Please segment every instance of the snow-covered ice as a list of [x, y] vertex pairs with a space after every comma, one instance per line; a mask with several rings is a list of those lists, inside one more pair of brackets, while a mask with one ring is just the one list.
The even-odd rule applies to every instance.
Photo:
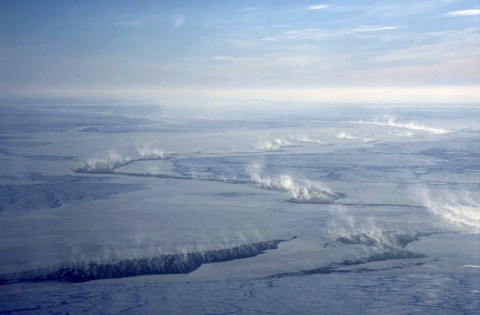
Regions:
[[[253, 111], [232, 119], [227, 112], [207, 119], [163, 115], [156, 106], [117, 106], [93, 107], [45, 106], [40, 109], [33, 106], [2, 106], [0, 129], [0, 313], [152, 313], [197, 314], [213, 313], [338, 314], [358, 313], [379, 314], [477, 314], [480, 310], [480, 132], [478, 108], [412, 107], [320, 108], [308, 112], [256, 117]], [[112, 113], [98, 118], [97, 111]]]

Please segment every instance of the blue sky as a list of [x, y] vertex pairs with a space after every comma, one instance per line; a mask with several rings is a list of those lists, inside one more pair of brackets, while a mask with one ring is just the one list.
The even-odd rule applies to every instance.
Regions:
[[335, 102], [422, 102], [477, 103], [480, 99], [480, 1], [444, 0], [410, 1], [102, 1], [44, 1], [2, 0], [0, 4], [0, 91], [2, 102], [131, 103], [183, 104], [192, 105], [203, 103], [233, 105], [243, 102], [274, 102], [291, 101], [328, 103]]

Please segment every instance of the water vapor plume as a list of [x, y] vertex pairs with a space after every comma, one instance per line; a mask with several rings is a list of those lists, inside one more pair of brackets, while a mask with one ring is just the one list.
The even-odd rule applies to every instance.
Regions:
[[266, 177], [262, 176], [261, 167], [257, 165], [255, 165], [248, 170], [252, 182], [257, 186], [263, 189], [282, 191], [288, 192], [290, 196], [289, 202], [300, 203], [315, 203], [319, 204], [332, 203], [341, 198], [345, 197], [345, 194], [334, 192], [325, 184], [319, 181], [299, 180], [294, 180], [290, 175], [284, 175], [277, 177]]
[[109, 173], [113, 173], [115, 169], [126, 165], [130, 163], [131, 159], [123, 156], [115, 152], [111, 151], [106, 158], [102, 159], [94, 159], [86, 161], [84, 164], [76, 169], [77, 172], [91, 173], [104, 174]]
[[262, 143], [257, 144], [256, 149], [263, 152], [274, 152], [283, 151], [285, 146], [286, 147], [291, 145], [289, 141], [285, 139], [282, 139], [278, 138], [272, 141], [265, 141]]
[[474, 196], [468, 192], [439, 191], [435, 193], [426, 189], [420, 189], [417, 192], [426, 208], [437, 217], [451, 225], [453, 225], [469, 231], [480, 232], [480, 201], [478, 196]]
[[417, 131], [422, 131], [437, 135], [450, 133], [453, 131], [446, 129], [428, 126], [417, 122], [399, 122], [396, 118], [389, 116], [385, 116], [381, 119], [370, 121], [363, 121], [365, 120], [357, 121], [352, 121], [352, 123], [361, 124], [373, 125], [386, 126], [400, 128]]
[[430, 233], [400, 233], [386, 232], [378, 230], [371, 230], [373, 231], [358, 233], [360, 234], [350, 234], [342, 236], [337, 238], [337, 242], [338, 241], [345, 244], [355, 244], [359, 245], [372, 246], [380, 248], [385, 249], [396, 251], [402, 250], [411, 242], [419, 240], [419, 237], [422, 236], [430, 235]]
[[147, 146], [145, 146], [138, 150], [138, 152], [141, 160], [160, 160], [169, 159], [173, 157], [174, 156], [170, 153], [155, 148], [151, 148]]
[[404, 137], [412, 137], [416, 135], [413, 132], [409, 131], [405, 131], [403, 132], [390, 132], [389, 134], [393, 136]]
[[397, 251], [404, 250], [407, 245], [412, 242], [417, 240], [422, 236], [428, 236], [432, 233], [426, 233], [406, 231], [399, 232], [387, 230], [383, 228], [371, 218], [364, 218], [359, 219], [353, 216], [345, 206], [338, 204], [331, 208], [332, 213], [332, 217], [336, 217], [336, 219], [331, 219], [328, 233], [331, 237], [344, 244], [351, 244], [362, 245], [384, 250], [390, 250]]
[[174, 155], [163, 151], [158, 149], [153, 149], [148, 147], [144, 147], [138, 150], [138, 157], [133, 158], [126, 156], [124, 156], [114, 151], [109, 152], [106, 158], [100, 159], [95, 159], [89, 160], [79, 167], [74, 170], [77, 172], [83, 173], [106, 174], [110, 174], [115, 173], [116, 170], [122, 167], [130, 164], [134, 162], [143, 161], [164, 160], [173, 158]]
[[374, 141], [373, 139], [367, 136], [361, 137], [359, 137], [353, 136], [345, 132], [342, 132], [337, 135], [338, 140], [339, 139], [346, 140], [360, 140], [364, 142], [370, 142]]
[[166, 254], [158, 256], [117, 260], [99, 261], [91, 261], [84, 263], [73, 263], [65, 264], [55, 267], [45, 268], [10, 274], [4, 274], [0, 275], [0, 285], [5, 285], [22, 282], [36, 282], [51, 281], [74, 282], [84, 282], [93, 280], [119, 278], [145, 275], [166, 274], [186, 274], [194, 271], [204, 264], [230, 261], [232, 260], [249, 258], [257, 256], [268, 250], [278, 249], [278, 244], [288, 240], [273, 240], [260, 242], [243, 244], [230, 248], [215, 250], [211, 250], [200, 252], [188, 252], [180, 254]]
[[301, 143], [318, 144], [323, 145], [327, 144], [326, 142], [319, 140], [307, 137], [295, 137], [297, 138], [292, 138], [293, 140]]

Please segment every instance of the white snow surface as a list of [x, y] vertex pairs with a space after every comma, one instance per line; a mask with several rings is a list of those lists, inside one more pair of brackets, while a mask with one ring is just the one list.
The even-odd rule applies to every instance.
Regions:
[[[0, 111], [6, 122], [0, 126], [0, 312], [13, 314], [74, 313], [114, 314], [122, 312], [134, 314], [223, 314], [227, 313], [322, 314], [477, 314], [480, 310], [480, 130], [477, 108], [385, 108], [373, 107], [312, 110], [309, 116], [284, 115], [258, 118], [253, 112], [244, 117], [200, 119], [159, 115], [157, 107], [129, 107], [107, 106], [102, 110], [116, 114], [98, 120], [93, 107], [46, 106], [46, 108], [5, 106]], [[146, 260], [163, 263], [174, 256], [176, 264], [187, 264], [189, 259], [204, 259], [185, 273], [150, 274], [139, 266]], [[64, 268], [89, 270], [101, 279], [76, 283], [60, 272]], [[115, 264], [137, 272], [135, 276], [119, 277], [107, 273]], [[279, 245], [255, 253], [255, 246], [277, 240]]]

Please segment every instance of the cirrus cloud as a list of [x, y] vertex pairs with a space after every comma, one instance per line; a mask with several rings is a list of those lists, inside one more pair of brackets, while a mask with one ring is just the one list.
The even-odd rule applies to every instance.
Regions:
[[311, 5], [313, 6], [308, 6], [307, 9], [310, 10], [320, 10], [330, 7], [330, 5]]
[[480, 15], [480, 9], [470, 9], [466, 10], [463, 10], [447, 12], [446, 15], [453, 16], [473, 16]]

